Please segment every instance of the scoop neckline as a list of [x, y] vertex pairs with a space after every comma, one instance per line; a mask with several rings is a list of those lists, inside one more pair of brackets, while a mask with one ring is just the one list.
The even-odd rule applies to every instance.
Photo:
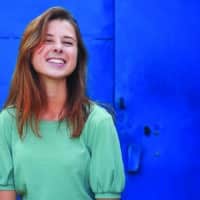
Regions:
[[39, 119], [39, 124], [42, 126], [56, 126], [63, 123], [63, 122], [67, 122], [64, 120], [49, 120], [41, 119], [40, 121]]

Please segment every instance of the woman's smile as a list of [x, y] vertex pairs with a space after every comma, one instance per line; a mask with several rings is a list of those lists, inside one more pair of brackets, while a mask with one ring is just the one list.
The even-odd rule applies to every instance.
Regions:
[[49, 65], [53, 67], [60, 68], [66, 67], [64, 66], [67, 64], [65, 59], [61, 58], [49, 58], [46, 60]]

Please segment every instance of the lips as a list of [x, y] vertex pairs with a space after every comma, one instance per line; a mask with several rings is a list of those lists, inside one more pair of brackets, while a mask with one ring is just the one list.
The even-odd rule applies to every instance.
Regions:
[[45, 60], [49, 63], [58, 64], [65, 64], [66, 62], [66, 60], [62, 58], [48, 58]]

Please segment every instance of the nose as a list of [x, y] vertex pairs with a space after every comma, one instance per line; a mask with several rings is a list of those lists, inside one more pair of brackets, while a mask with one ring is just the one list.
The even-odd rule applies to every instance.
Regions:
[[54, 45], [53, 50], [55, 53], [62, 53], [63, 51], [62, 44], [60, 42], [56, 42]]

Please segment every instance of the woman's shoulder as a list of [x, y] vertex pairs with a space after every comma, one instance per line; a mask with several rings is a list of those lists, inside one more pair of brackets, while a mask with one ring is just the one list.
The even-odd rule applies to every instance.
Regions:
[[7, 142], [9, 143], [11, 140], [12, 131], [15, 129], [13, 129], [15, 126], [15, 108], [10, 106], [8, 107], [7, 107], [1, 110], [0, 115], [0, 135], [1, 139], [2, 137], [6, 138]]
[[106, 138], [111, 136], [108, 135], [112, 135], [113, 126], [114, 126], [113, 120], [113, 116], [110, 112], [110, 109], [108, 109], [103, 105], [95, 103], [92, 103], [90, 107], [90, 113], [86, 122], [82, 133], [81, 136], [82, 137], [89, 148], [90, 149], [94, 147], [94, 143], [99, 140], [105, 140], [101, 138]]
[[94, 123], [95, 122], [97, 123], [107, 119], [112, 118], [113, 114], [113, 112], [111, 108], [112, 107], [106, 106], [103, 104], [99, 104], [95, 102], [92, 102], [90, 108], [90, 114], [89, 114], [87, 122], [90, 123], [90, 122]]
[[15, 119], [16, 114], [16, 110], [14, 106], [9, 106], [5, 108], [3, 108], [0, 112], [0, 119], [6, 122], [11, 120]]

